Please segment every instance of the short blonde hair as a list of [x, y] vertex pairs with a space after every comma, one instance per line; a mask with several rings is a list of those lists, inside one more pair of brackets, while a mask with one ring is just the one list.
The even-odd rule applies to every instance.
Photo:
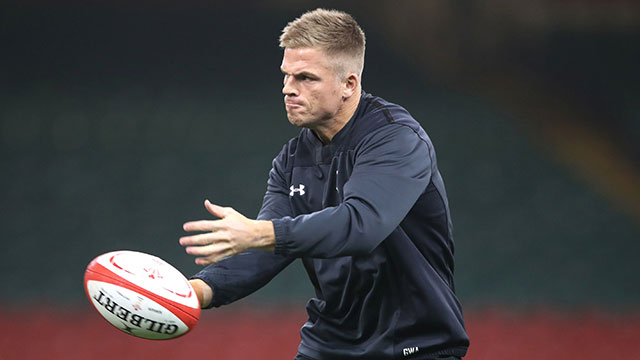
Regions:
[[365, 45], [366, 41], [364, 32], [352, 16], [342, 11], [319, 9], [307, 12], [290, 23], [284, 28], [280, 37], [280, 47], [285, 49], [290, 48], [294, 49], [303, 47], [316, 48], [323, 50], [333, 64], [336, 75], [341, 78], [349, 72], [353, 72], [361, 76], [364, 66]]

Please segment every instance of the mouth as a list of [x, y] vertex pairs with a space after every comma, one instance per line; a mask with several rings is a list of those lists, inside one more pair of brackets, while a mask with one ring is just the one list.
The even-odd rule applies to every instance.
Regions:
[[297, 103], [285, 103], [285, 106], [287, 110], [293, 110], [301, 108], [301, 105]]
[[285, 99], [285, 106], [287, 110], [291, 109], [293, 109], [291, 110], [300, 108], [304, 105], [302, 103], [298, 101], [294, 101]]

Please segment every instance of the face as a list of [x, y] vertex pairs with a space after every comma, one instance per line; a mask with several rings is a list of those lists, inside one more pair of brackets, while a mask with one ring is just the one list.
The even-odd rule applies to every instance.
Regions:
[[342, 107], [344, 84], [336, 76], [330, 65], [327, 57], [322, 50], [311, 48], [298, 48], [292, 49], [286, 48], [284, 54], [281, 70], [284, 75], [283, 89], [284, 99], [288, 119], [293, 125], [314, 129], [324, 126], [330, 126], [330, 122], [334, 119]]

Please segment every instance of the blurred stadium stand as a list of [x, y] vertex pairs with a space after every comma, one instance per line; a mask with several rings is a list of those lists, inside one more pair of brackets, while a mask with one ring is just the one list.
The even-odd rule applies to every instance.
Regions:
[[[207, 217], [202, 204], [205, 197], [250, 215], [257, 214], [271, 160], [286, 140], [298, 132], [287, 123], [281, 103], [278, 34], [286, 22], [320, 3], [313, 1], [263, 1], [258, 4], [196, 1], [87, 3], [67, 1], [32, 1], [0, 4], [0, 166], [1, 212], [0, 273], [5, 282], [0, 295], [0, 359], [42, 359], [43, 352], [21, 345], [38, 336], [49, 359], [95, 358], [95, 348], [107, 358], [119, 355], [109, 348], [117, 345], [132, 354], [152, 354], [159, 360], [175, 354], [207, 354], [220, 359], [293, 358], [298, 340], [297, 330], [304, 320], [304, 303], [313, 292], [300, 263], [292, 266], [257, 294], [225, 309], [206, 312], [195, 332], [175, 341], [160, 343], [132, 339], [110, 328], [91, 309], [82, 292], [82, 271], [93, 257], [114, 249], [132, 249], [159, 255], [189, 275], [199, 269], [177, 243], [183, 221]], [[456, 283], [471, 336], [470, 359], [516, 359], [640, 357], [640, 288], [637, 276], [640, 272], [640, 75], [640, 5], [633, 1], [534, 1], [526, 3], [488, 0], [476, 4], [444, 1], [369, 2], [366, 8], [354, 2], [323, 1], [322, 5], [353, 12], [369, 37], [364, 82], [365, 90], [402, 104], [421, 122], [434, 141], [452, 205], [456, 242]]]

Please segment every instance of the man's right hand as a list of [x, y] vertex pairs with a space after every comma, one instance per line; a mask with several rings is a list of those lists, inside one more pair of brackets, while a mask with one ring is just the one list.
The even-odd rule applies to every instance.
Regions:
[[211, 303], [213, 295], [213, 292], [210, 286], [201, 279], [193, 279], [189, 280], [190, 284], [191, 284], [195, 291], [200, 304], [200, 307], [203, 308], [207, 307]]

